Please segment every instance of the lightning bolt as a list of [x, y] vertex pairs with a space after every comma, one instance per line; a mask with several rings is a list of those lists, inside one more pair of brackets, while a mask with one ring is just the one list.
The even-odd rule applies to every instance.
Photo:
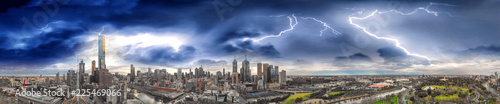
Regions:
[[329, 29], [333, 32], [332, 33], [336, 34], [337, 35], [341, 34], [341, 33], [335, 30], [324, 22], [312, 17], [300, 17], [303, 19], [311, 19], [322, 24], [324, 25], [322, 26], [326, 27], [324, 29], [320, 31], [320, 36], [322, 36], [323, 32]]
[[101, 31], [96, 34], [101, 35], [102, 33], [105, 29], [105, 27], [107, 27], [109, 25], [105, 25], [101, 27]]
[[[413, 53], [412, 53], [402, 46], [399, 40], [393, 38], [385, 37], [381, 37], [368, 31], [365, 27], [361, 26], [360, 25], [353, 22], [353, 20], [364, 20], [374, 16], [376, 14], [393, 13], [403, 15], [412, 15], [418, 12], [419, 11], [424, 11], [427, 13], [435, 15], [433, 16], [438, 16], [438, 14], [442, 13], [447, 14], [451, 17], [459, 17], [451, 15], [449, 12], [439, 12], [430, 10], [429, 8], [434, 5], [452, 6], [456, 6], [454, 5], [438, 3], [433, 3], [431, 2], [430, 4], [424, 7], [419, 7], [410, 12], [405, 13], [394, 9], [386, 11], [380, 11], [376, 10], [368, 15], [364, 17], [354, 17], [354, 15], [358, 14], [362, 14], [366, 10], [362, 8], [356, 9], [358, 8], [348, 8], [346, 9], [357, 10], [361, 10], [357, 12], [348, 16], [349, 18], [349, 23], [355, 27], [361, 29], [365, 33], [368, 35], [377, 39], [385, 40], [394, 42], [395, 46], [402, 50], [408, 55], [423, 58], [428, 61], [432, 60], [430, 58], [426, 56]], [[280, 32], [279, 34], [275, 35], [270, 35], [258, 38], [243, 38], [242, 41], [251, 40], [255, 42], [258, 42], [264, 39], [274, 37], [279, 37], [283, 35], [285, 33], [293, 30], [298, 23], [297, 17], [295, 15], [291, 15], [286, 17], [290, 20], [290, 24], [289, 22], [290, 28], [287, 29]], [[305, 20], [309, 19], [313, 20], [322, 24], [325, 28], [320, 31], [320, 37], [325, 31], [329, 30], [333, 33], [337, 35], [341, 34], [326, 23], [322, 21], [312, 17], [300, 17], [301, 19], [305, 19]], [[267, 16], [270, 17], [282, 17], [286, 15], [279, 15], [277, 16]]]
[[[298, 23], [297, 18], [294, 14], [292, 15], [290, 16], [292, 17], [288, 16], [286, 17], [289, 19], [290, 23], [289, 22], [290, 28], [282, 31], [277, 35], [270, 35], [262, 37], [257, 39], [247, 38], [243, 38], [243, 41], [250, 40], [255, 41], [253, 42], [257, 42], [267, 38], [275, 37], [279, 37], [283, 35], [281, 34], [283, 34], [294, 29], [294, 28]], [[278, 16], [272, 16], [275, 17], [280, 17], [284, 15], [280, 15]], [[294, 21], [296, 22], [293, 22]]]
[[[289, 23], [290, 28], [286, 29], [287, 30], [280, 31], [280, 33], [276, 35], [270, 35], [258, 38], [244, 38], [241, 40], [245, 41], [248, 40], [252, 40], [254, 42], [258, 42], [264, 39], [275, 37], [279, 37], [283, 35], [285, 33], [294, 30], [295, 26], [299, 23], [296, 16], [293, 13], [291, 16], [287, 16], [290, 22]], [[310, 19], [322, 24], [325, 28], [321, 30], [320, 31], [320, 35], [321, 37], [323, 33], [328, 30], [331, 30], [332, 33], [336, 35], [340, 35], [341, 33], [338, 31], [334, 29], [326, 23], [313, 17], [299, 17], [302, 19], [306, 20]], [[269, 17], [282, 17], [286, 15], [278, 15], [276, 16], [266, 16]]]
[[[412, 15], [416, 13], [420, 10], [424, 11], [430, 14], [436, 15], [437, 17], [440, 12], [429, 10], [429, 6], [430, 7], [434, 5], [455, 6], [453, 5], [437, 3], [431, 3], [425, 7], [419, 7], [410, 12], [406, 13], [392, 9], [393, 10], [378, 12], [380, 11], [376, 10], [368, 15], [364, 17], [353, 17], [354, 14], [349, 15], [349, 23], [355, 27], [360, 29], [364, 31], [363, 32], [370, 36], [375, 37], [373, 38], [379, 39], [386, 40], [394, 42], [395, 46], [399, 48], [404, 51], [407, 55], [414, 56], [422, 58], [424, 58], [428, 61], [430, 61], [430, 58], [426, 56], [413, 53], [409, 52], [405, 47], [401, 46], [401, 44], [397, 39], [386, 37], [381, 37], [368, 31], [366, 28], [354, 23], [353, 20], [364, 20], [369, 18], [373, 16], [378, 13], [379, 14], [390, 13], [394, 13], [404, 15]], [[357, 13], [357, 14], [361, 14], [364, 9], [358, 12]], [[450, 13], [446, 12], [450, 17], [453, 17]]]

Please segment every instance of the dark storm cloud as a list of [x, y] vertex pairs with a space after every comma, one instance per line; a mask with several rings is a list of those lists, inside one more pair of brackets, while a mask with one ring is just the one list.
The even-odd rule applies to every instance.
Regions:
[[335, 61], [341, 62], [345, 61], [358, 62], [372, 62], [373, 60], [368, 56], [361, 53], [357, 53], [352, 55], [345, 57], [347, 56], [343, 56], [335, 57]]
[[0, 13], [6, 12], [8, 9], [12, 8], [16, 8], [26, 4], [31, 0], [3, 0], [1, 4], [0, 2]]
[[196, 64], [205, 65], [211, 64], [215, 64], [226, 63], [226, 61], [222, 60], [219, 61], [207, 59], [201, 59], [197, 61]]
[[479, 46], [474, 48], [470, 48], [466, 50], [459, 52], [460, 55], [470, 55], [468, 56], [473, 55], [500, 55], [500, 46], [495, 46], [491, 45], [493, 46]]
[[[346, 31], [358, 30], [347, 23], [347, 16], [358, 11], [345, 8], [366, 8], [365, 14], [369, 11], [377, 9], [381, 10], [390, 9], [387, 5], [391, 1], [345, 1], [323, 0], [314, 1], [300, 0], [244, 0], [241, 4], [229, 6], [233, 9], [221, 15], [226, 19], [222, 22], [213, 4], [214, 0], [199, 1], [195, 0], [64, 0], [68, 2], [61, 3], [56, 0], [9, 0], [0, 4], [0, 17], [0, 66], [6, 66], [5, 61], [17, 66], [21, 63], [42, 65], [56, 62], [75, 55], [79, 48], [88, 40], [76, 38], [82, 34], [87, 33], [108, 24], [118, 30], [130, 27], [140, 27], [157, 29], [168, 28], [180, 28], [180, 32], [193, 33], [193, 40], [188, 40], [192, 46], [183, 46], [177, 51], [171, 47], [163, 46], [142, 47], [131, 51], [129, 46], [126, 50], [132, 53], [118, 52], [128, 60], [144, 63], [169, 64], [189, 62], [196, 58], [194, 54], [198, 52], [215, 57], [239, 54], [254, 54], [268, 58], [295, 57], [305, 60], [312, 60], [316, 58], [324, 58], [330, 60], [336, 56], [343, 56], [336, 59], [346, 59], [370, 61], [376, 56], [364, 51], [372, 49], [372, 53], [378, 52], [380, 56], [387, 62], [396, 61], [401, 61], [409, 57], [398, 48], [392, 47], [377, 49], [388, 45], [380, 46], [382, 42], [372, 39], [370, 45], [379, 46], [374, 49], [370, 46], [360, 47], [364, 54], [342, 55], [339, 46], [343, 43], [355, 46], [353, 39], [355, 33], [346, 33]], [[461, 6], [457, 8], [449, 8], [431, 7], [455, 14], [460, 10], [467, 11], [456, 15], [465, 16], [470, 15], [475, 16], [465, 20], [457, 18], [450, 19], [442, 14], [435, 18], [424, 18], [420, 15], [406, 17], [412, 17], [411, 21], [395, 25], [395, 27], [402, 27], [412, 24], [411, 26], [404, 29], [397, 28], [393, 30], [423, 29], [424, 30], [404, 31], [402, 35], [387, 35], [401, 38], [408, 37], [407, 41], [416, 41], [427, 44], [421, 46], [433, 46], [434, 42], [426, 42], [433, 39], [453, 43], [468, 39], [464, 44], [465, 49], [475, 46], [497, 42], [498, 24], [497, 20], [499, 7], [487, 8], [499, 3], [490, 1], [483, 3], [479, 3], [475, 1], [433, 1], [431, 2], [449, 3]], [[299, 19], [300, 22], [296, 29], [279, 38], [271, 38], [262, 43], [255, 43], [251, 41], [240, 41], [244, 38], [254, 38], [276, 34], [283, 30], [288, 28], [288, 17], [272, 18], [264, 16], [285, 15], [308, 16], [315, 17], [324, 21], [329, 25], [343, 33], [341, 36], [333, 36], [326, 34], [321, 37], [315, 35], [323, 28], [321, 24], [310, 20]], [[22, 18], [26, 18], [29, 22], [34, 22], [33, 15], [39, 12], [44, 13], [48, 12], [40, 4], [58, 4], [58, 12], [53, 16], [48, 16], [46, 23], [38, 24], [26, 31], [22, 30], [25, 23]], [[417, 7], [426, 6], [430, 1], [396, 1], [405, 4], [403, 10], [410, 11]], [[497, 48], [471, 49], [470, 53], [495, 53]], [[43, 26], [52, 27], [53, 30], [40, 32]], [[442, 31], [427, 31], [439, 25]], [[227, 0], [216, 0], [226, 4]], [[433, 22], [431, 27], [425, 20]], [[209, 60], [201, 60], [200, 62], [214, 62]], [[17, 46], [21, 43], [27, 44], [27, 46]], [[412, 42], [405, 42], [405, 47]], [[383, 27], [385, 29], [390, 30], [394, 28]], [[64, 21], [61, 23], [54, 23], [57, 21]], [[393, 20], [399, 20], [395, 16]], [[367, 34], [357, 33], [363, 35]]]
[[177, 64], [190, 61], [194, 58], [194, 54], [196, 50], [194, 47], [190, 46], [181, 46], [177, 52], [173, 47], [157, 46], [151, 46], [149, 47], [141, 47], [137, 48], [134, 52], [125, 54], [122, 56], [127, 60], [131, 60], [147, 64], [168, 65]]
[[224, 51], [223, 52], [231, 54], [255, 54], [268, 58], [277, 58], [281, 57], [281, 56], [280, 52], [276, 50], [274, 46], [269, 44], [267, 45], [255, 45], [251, 42], [253, 41], [243, 41], [236, 44], [237, 45], [232, 45], [228, 44], [222, 47], [222, 48]]
[[[253, 37], [257, 37], [261, 35], [260, 33], [247, 31], [237, 30], [238, 29], [234, 30], [227, 31], [222, 35], [218, 36], [215, 42], [220, 43], [224, 43], [230, 40], [235, 39], [249, 38]], [[245, 42], [245, 43], [250, 44], [252, 43]]]
[[379, 49], [376, 51], [380, 54], [378, 55], [383, 58], [385, 62], [401, 62], [409, 58], [411, 56], [409, 56], [402, 50], [398, 48], [392, 47], [387, 47]]
[[[65, 59], [63, 58], [71, 57], [76, 54], [85, 43], [81, 41], [73, 41], [76, 40], [72, 37], [82, 35], [83, 31], [79, 29], [57, 29], [54, 31], [46, 33], [42, 33], [37, 36], [34, 36], [30, 38], [25, 38], [17, 41], [20, 42], [11, 42], [14, 40], [4, 36], [0, 36], [0, 40], [2, 41], [0, 49], [0, 62], [9, 65], [15, 66], [28, 65], [26, 66], [35, 65], [44, 65], [59, 61]], [[17, 49], [10, 47], [20, 43], [26, 44], [26, 47]]]

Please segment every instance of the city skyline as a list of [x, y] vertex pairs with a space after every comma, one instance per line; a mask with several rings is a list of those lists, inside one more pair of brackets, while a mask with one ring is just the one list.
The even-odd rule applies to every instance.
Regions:
[[71, 103], [86, 104], [328, 104], [469, 104], [495, 104], [500, 102], [500, 77], [497, 72], [500, 68], [500, 23], [498, 19], [500, 15], [500, 1], [488, 0], [473, 1], [459, 0], [408, 1], [336, 0], [315, 0], [311, 1], [297, 0], [211, 0], [207, 1], [177, 0], [7, 0], [0, 5], [0, 71], [0, 104], [67, 104]]
[[[397, 2], [398, 8], [393, 7], [394, 2], [388, 1], [365, 2], [343, 1], [321, 1], [313, 2], [293, 1], [285, 2], [275, 1], [260, 5], [259, 1], [246, 1], [233, 6], [234, 12], [227, 11], [220, 15], [224, 8], [219, 8], [210, 1], [195, 2], [167, 1], [131, 1], [116, 3], [75, 1], [58, 5], [76, 6], [72, 9], [64, 6], [58, 6], [59, 11], [47, 17], [47, 21], [32, 20], [36, 13], [51, 13], [52, 8], [46, 9], [35, 0], [24, 2], [15, 2], [0, 11], [0, 13], [13, 18], [1, 18], [0, 20], [7, 25], [0, 25], [0, 55], [0, 76], [37, 76], [41, 74], [51, 76], [58, 72], [64, 73], [70, 70], [78, 70], [78, 63], [83, 60], [86, 68], [84, 72], [91, 72], [91, 62], [95, 59], [97, 68], [106, 67], [111, 73], [127, 74], [132, 63], [137, 71], [146, 72], [149, 67], [156, 69], [165, 69], [173, 74], [180, 67], [183, 73], [203, 65], [205, 70], [214, 73], [223, 69], [233, 72], [232, 61], [236, 58], [238, 66], [243, 66], [241, 62], [248, 58], [251, 75], [257, 75], [257, 63], [271, 63], [276, 66], [280, 66], [280, 70], [286, 70], [287, 75], [409, 75], [432, 74], [486, 74], [498, 71], [500, 46], [498, 32], [494, 27], [500, 24], [496, 22], [495, 14], [487, 11], [498, 9], [493, 1], [476, 2], [470, 1], [435, 1]], [[86, 11], [88, 6], [95, 6], [97, 12], [82, 12], [82, 16], [75, 17], [74, 11]], [[100, 56], [106, 54], [106, 65], [101, 65]], [[101, 36], [106, 36], [104, 46], [99, 46]], [[140, 17], [147, 14], [150, 18]], [[461, 8], [467, 8], [464, 13]], [[239, 73], [241, 67], [236, 67]], [[317, 5], [312, 7], [306, 4]], [[484, 8], [475, 8], [479, 5]], [[169, 12], [164, 14], [161, 10]]]

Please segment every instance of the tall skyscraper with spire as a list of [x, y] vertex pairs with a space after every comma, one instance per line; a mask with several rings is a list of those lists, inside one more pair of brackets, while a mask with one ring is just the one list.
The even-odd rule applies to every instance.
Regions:
[[236, 72], [237, 72], [237, 62], [234, 56], [233, 65], [233, 73]]
[[245, 59], [242, 63], [242, 67], [240, 73], [241, 71], [241, 76], [240, 76], [242, 81], [244, 82], [247, 81], [249, 76], [248, 77], [249, 73], [248, 75], [249, 69], [249, 61], [247, 59], [247, 55], [245, 55]]
[[81, 62], [79, 64], [79, 69], [80, 75], [83, 75], [85, 72], [85, 64], [82, 59]]
[[78, 75], [79, 81], [78, 85], [83, 85], [84, 80], [83, 77], [85, 73], [85, 64], [82, 59], [81, 62], [79, 64], [79, 68], [78, 72], [79, 70]]
[[131, 70], [130, 75], [130, 80], [133, 81], [135, 80], [135, 68], [132, 63], [130, 66], [130, 72]]
[[106, 69], [105, 60], [105, 37], [104, 35], [100, 35], [98, 39], [98, 64], [99, 64], [98, 66], [99, 70], [102, 69]]

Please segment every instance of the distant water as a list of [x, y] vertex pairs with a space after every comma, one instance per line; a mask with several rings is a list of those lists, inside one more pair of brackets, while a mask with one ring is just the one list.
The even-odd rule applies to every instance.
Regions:
[[158, 99], [156, 100], [155, 101], [154, 96], [148, 95], [150, 94], [142, 93], [134, 89], [129, 89], [131, 88], [127, 89], [129, 91], [131, 90], [136, 93], [134, 95], [139, 99], [137, 100], [142, 100], [144, 103], [149, 104], [162, 104], [164, 103], [160, 100], [162, 99]]
[[356, 99], [347, 100], [338, 102], [338, 104], [360, 104], [364, 99], [369, 98], [382, 98], [388, 95], [390, 95], [398, 93], [403, 91], [407, 89], [403, 87], [402, 89], [392, 91], [379, 94], [374, 95], [367, 97], [363, 97]]

